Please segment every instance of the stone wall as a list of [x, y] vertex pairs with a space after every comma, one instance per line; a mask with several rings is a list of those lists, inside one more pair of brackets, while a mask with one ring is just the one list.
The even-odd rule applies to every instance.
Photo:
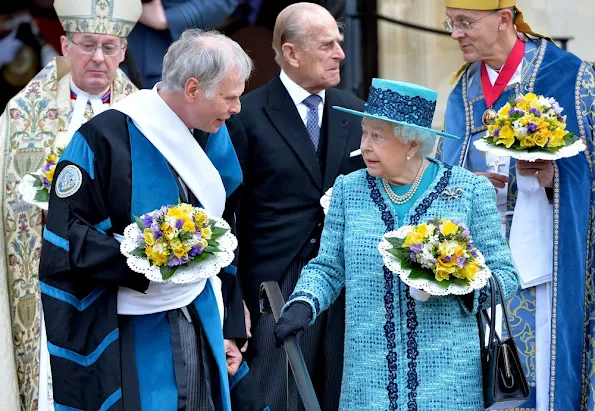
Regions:
[[[449, 82], [450, 76], [463, 64], [458, 44], [448, 36], [429, 34], [383, 22], [379, 22], [379, 77], [412, 82], [437, 90], [440, 94], [434, 122], [435, 127], [442, 127], [446, 99], [451, 89]], [[525, 15], [525, 19], [535, 31], [554, 36], [571, 36], [575, 38], [568, 43], [568, 50], [586, 60], [595, 60], [595, 48], [592, 43], [595, 38], [595, 28], [593, 0], [518, 0], [518, 5]], [[433, 28], [442, 28], [442, 22], [445, 18], [445, 0], [380, 0], [379, 5], [379, 13], [389, 17]]]

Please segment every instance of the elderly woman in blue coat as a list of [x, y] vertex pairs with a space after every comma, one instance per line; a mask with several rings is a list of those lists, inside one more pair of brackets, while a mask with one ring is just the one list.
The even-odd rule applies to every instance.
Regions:
[[378, 246], [383, 234], [408, 224], [416, 224], [435, 217], [457, 219], [469, 227], [475, 246], [484, 254], [487, 265], [500, 282], [506, 298], [511, 297], [519, 286], [507, 243], [501, 233], [494, 189], [485, 177], [479, 177], [462, 168], [450, 166], [427, 157], [432, 151], [437, 135], [456, 138], [430, 129], [438, 93], [413, 84], [373, 79], [365, 112], [337, 108], [363, 117], [361, 149], [367, 168], [336, 179], [318, 254], [304, 269], [275, 329], [275, 336], [279, 342], [314, 322], [317, 316], [332, 303], [344, 287], [346, 292], [345, 356], [340, 406], [341, 410], [483, 410], [482, 373], [478, 332], [475, 313], [486, 306], [488, 292], [484, 288], [463, 296], [433, 296], [423, 302], [412, 297], [408, 286], [385, 267]]

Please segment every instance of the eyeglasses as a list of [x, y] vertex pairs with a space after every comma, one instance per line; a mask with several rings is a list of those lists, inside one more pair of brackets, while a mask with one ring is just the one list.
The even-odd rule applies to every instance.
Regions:
[[96, 44], [92, 42], [85, 42], [77, 43], [72, 40], [69, 41], [78, 47], [78, 49], [82, 54], [91, 55], [95, 54], [96, 50], [100, 48], [105, 56], [113, 56], [118, 54], [124, 47], [124, 45], [119, 46], [115, 44], [110, 43], [101, 45]]
[[487, 17], [498, 12], [500, 10], [494, 10], [488, 14], [481, 17], [471, 22], [463, 21], [456, 23], [455, 24], [451, 18], [447, 18], [443, 23], [445, 30], [451, 33], [456, 29], [463, 33], [465, 33], [472, 30], [474, 24]]

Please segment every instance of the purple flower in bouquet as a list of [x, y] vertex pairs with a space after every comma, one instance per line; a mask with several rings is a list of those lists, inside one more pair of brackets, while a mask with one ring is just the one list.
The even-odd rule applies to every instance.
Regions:
[[548, 100], [552, 107], [552, 110], [553, 108], [555, 114], [560, 115], [563, 110], [564, 110], [554, 98], [549, 98]]
[[417, 253], [422, 251], [423, 249], [423, 244], [421, 243], [417, 243], [419, 244], [413, 244], [409, 247], [412, 252]]
[[167, 265], [170, 267], [174, 267], [182, 265], [189, 262], [191, 260], [188, 258], [184, 257], [180, 258], [176, 256], [171, 256], [167, 263]]
[[541, 111], [538, 109], [534, 107], [533, 107], [529, 109], [529, 112], [533, 114], [537, 117], [541, 117], [542, 115]]
[[150, 228], [153, 233], [156, 240], [160, 238], [162, 236], [162, 232], [160, 229], [159, 224], [157, 221], [153, 221], [153, 222], [150, 227]]
[[142, 221], [145, 228], [151, 227], [153, 223], [153, 219], [151, 214], [149, 213], [142, 215]]
[[51, 184], [49, 180], [45, 177], [42, 178], [42, 183], [44, 187], [48, 190], [52, 189], [51, 188]]
[[184, 221], [180, 219], [178, 219], [176, 223], [176, 228], [179, 230], [181, 230], [184, 224]]
[[534, 123], [529, 123], [527, 127], [527, 131], [530, 135], [531, 134], [535, 133], [538, 129], [538, 125]]
[[192, 258], [202, 253], [203, 249], [202, 245], [200, 244], [193, 246], [188, 253], [188, 255]]
[[55, 165], [55, 163], [53, 162], [46, 162], [42, 167], [42, 172], [45, 173], [49, 171], [51, 167]]
[[523, 96], [519, 94], [517, 94], [515, 98], [515, 103], [517, 104], [521, 102], [522, 100], [523, 102]]
[[525, 112], [523, 110], [514, 108], [511, 108], [508, 113], [511, 117], [515, 115], [524, 116], [525, 114]]
[[463, 268], [465, 264], [466, 260], [466, 258], [462, 257], [458, 257], [456, 261], [459, 268]]
[[463, 237], [468, 238], [470, 235], [470, 233], [469, 229], [465, 227], [464, 231], [463, 232]]

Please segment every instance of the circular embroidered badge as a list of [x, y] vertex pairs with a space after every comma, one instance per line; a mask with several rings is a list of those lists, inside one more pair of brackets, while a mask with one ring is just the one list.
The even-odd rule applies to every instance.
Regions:
[[56, 195], [61, 198], [69, 197], [74, 194], [78, 191], [82, 184], [82, 174], [79, 168], [73, 165], [68, 165], [61, 171], [56, 181], [55, 186]]

